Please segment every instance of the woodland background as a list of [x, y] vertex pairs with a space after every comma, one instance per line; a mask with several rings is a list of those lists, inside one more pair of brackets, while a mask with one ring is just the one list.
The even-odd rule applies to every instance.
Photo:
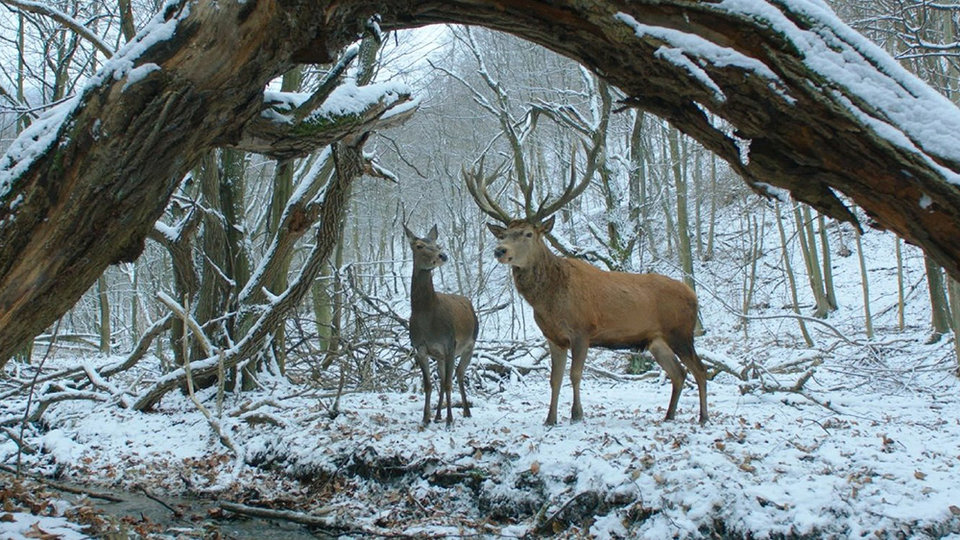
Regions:
[[[310, 265], [311, 230], [335, 166], [329, 148], [300, 159], [274, 159], [230, 148], [212, 152], [182, 183], [138, 260], [110, 267], [68, 314], [22, 349], [4, 368], [0, 399], [9, 402], [32, 396], [23, 411], [6, 410], [0, 419], [6, 437], [21, 447], [29, 446], [23, 425], [42, 433], [45, 412], [72, 400], [149, 410], [181, 385], [158, 386], [146, 399], [142, 389], [192, 360], [199, 362], [244, 340], [257, 314], [271, 307], [288, 284], [307, 276], [311, 289], [232, 370], [187, 381], [191, 393], [210, 387], [205, 408], [219, 409], [226, 394], [259, 390], [281, 375], [338, 411], [344, 393], [419, 392], [407, 334], [410, 258], [401, 223], [423, 235], [434, 223], [452, 260], [434, 275], [439, 289], [473, 298], [482, 324], [471, 377], [484, 393], [543, 370], [546, 353], [528, 309], [492, 255], [493, 239], [463, 177], [471, 171], [496, 172], [487, 187], [505, 209], [519, 214], [542, 199], [555, 199], [569, 182], [590, 182], [581, 195], [559, 210], [553, 248], [611, 270], [662, 273], [688, 282], [699, 294], [704, 334], [701, 353], [713, 375], [732, 376], [745, 392], [776, 391], [804, 395], [806, 383], [846, 347], [857, 351], [846, 358], [880, 358], [933, 345], [933, 354], [876, 368], [849, 365], [853, 375], [908, 386], [919, 371], [956, 374], [960, 316], [960, 286], [917, 249], [880, 230], [858, 231], [795, 202], [759, 198], [720, 160], [658, 118], [618, 106], [619, 93], [575, 63], [510, 36], [479, 29], [435, 27], [365, 39], [343, 77], [358, 84], [400, 82], [411, 88], [417, 108], [402, 124], [375, 132], [364, 147], [364, 177], [351, 188], [344, 229], [331, 260], [319, 268]], [[1, 149], [49, 107], [69, 97], [105, 61], [103, 46], [119, 49], [162, 5], [134, 0], [29, 2], [0, 0], [0, 138]], [[952, 101], [960, 103], [960, 5], [914, 1], [831, 1], [839, 16]], [[606, 357], [591, 368], [594, 376], [621, 381], [655, 374], [656, 364], [643, 354]], [[275, 84], [276, 91], [312, 93], [343, 66], [333, 65], [292, 71]], [[224, 430], [215, 444], [236, 452], [238, 443]], [[82, 367], [49, 369], [66, 359]], [[198, 327], [184, 328], [184, 312]], [[216, 411], [207, 424], [217, 432]]]
[[[280, 370], [307, 371], [345, 355], [354, 359], [350, 377], [361, 377], [365, 354], [375, 342], [397, 348], [398, 356], [406, 355], [402, 326], [381, 311], [408, 286], [401, 221], [424, 231], [436, 222], [454, 261], [439, 276], [446, 287], [478, 300], [480, 310], [517, 309], [521, 303], [502, 287], [502, 272], [491, 289], [491, 238], [483, 224], [486, 219], [468, 194], [461, 175], [485, 158], [488, 173], [499, 164], [500, 178], [489, 187], [507, 211], [522, 212], [509, 201], [523, 201], [522, 182], [535, 179], [531, 202], [558, 194], [572, 173], [579, 181], [589, 158], [581, 145], [598, 155], [588, 190], [562, 210], [555, 246], [610, 270], [655, 271], [683, 278], [696, 288], [698, 265], [718, 259], [743, 286], [741, 298], [725, 299], [738, 314], [750, 315], [757, 280], [783, 279], [785, 270], [792, 272], [796, 312], [824, 319], [835, 306], [830, 258], [857, 252], [855, 232], [802, 206], [755, 198], [721, 161], [656, 117], [617, 110], [618, 93], [578, 66], [536, 46], [481, 29], [433, 28], [388, 36], [380, 47], [372, 45], [359, 68], [364, 82], [401, 81], [414, 89], [420, 108], [405, 125], [377, 133], [366, 148], [380, 179], [367, 178], [352, 194], [345, 230], [332, 260], [313, 282], [310, 297], [277, 328], [269, 354]], [[307, 241], [279, 253], [267, 253], [296, 187], [318, 190], [331, 174], [330, 153], [322, 151], [303, 159], [274, 160], [224, 149], [214, 153], [184, 181], [142, 256], [134, 262], [111, 267], [69, 314], [22, 352], [24, 361], [48, 350], [86, 354], [130, 351], [153, 324], [171, 312], [157, 297], [158, 290], [189, 304], [189, 310], [217, 345], [238, 341], [243, 311], [256, 308], [244, 286], [258, 265], [269, 271], [257, 281], [276, 293], [300, 271]], [[161, 6], [154, 2], [54, 2], [43, 8], [10, 0], [4, 21], [2, 139], [8, 142], [35, 117], [70, 94], [103, 62], [102, 52], [74, 25], [80, 23], [117, 48]], [[959, 7], [925, 2], [880, 2], [833, 2], [839, 15], [943, 94], [955, 99], [958, 82], [956, 22]], [[947, 298], [955, 287], [933, 263], [925, 262], [927, 290], [914, 301], [931, 303], [929, 329], [934, 338], [950, 331], [956, 317]], [[765, 238], [779, 223], [784, 227], [786, 247], [800, 246], [802, 255], [773, 275], [755, 265], [759, 253], [783, 248]], [[296, 70], [277, 82], [277, 90], [310, 93], [327, 73]], [[183, 365], [177, 324], [152, 351], [167, 365]], [[901, 244], [891, 236], [890, 265], [903, 265]], [[515, 338], [515, 329], [494, 327], [484, 334]], [[869, 316], [863, 321], [865, 335], [872, 335]], [[282, 259], [272, 264], [261, 264], [266, 256]]]

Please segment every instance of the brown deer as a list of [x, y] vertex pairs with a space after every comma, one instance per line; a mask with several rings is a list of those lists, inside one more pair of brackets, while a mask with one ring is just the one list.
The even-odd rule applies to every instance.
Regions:
[[[432, 357], [437, 361], [439, 380], [439, 398], [435, 420], [439, 423], [445, 396], [447, 409], [446, 424], [452, 425], [451, 393], [453, 372], [455, 368], [465, 417], [471, 416], [464, 383], [464, 374], [470, 362], [478, 333], [478, 319], [470, 300], [460, 295], [437, 293], [433, 286], [432, 270], [441, 266], [449, 259], [437, 242], [438, 232], [435, 224], [425, 238], [419, 238], [404, 225], [404, 231], [412, 250], [414, 258], [411, 288], [411, 314], [409, 324], [412, 345], [422, 374], [425, 397], [422, 424], [429, 424], [430, 412], [431, 379], [428, 362]], [[455, 356], [461, 359], [455, 366]]]
[[604, 271], [581, 260], [555, 255], [543, 241], [553, 227], [554, 217], [546, 218], [586, 188], [587, 178], [574, 187], [573, 174], [561, 197], [548, 205], [544, 200], [534, 213], [529, 210], [525, 220], [511, 219], [486, 191], [486, 184], [493, 178], [465, 170], [463, 175], [471, 194], [484, 212], [507, 225], [487, 225], [498, 241], [493, 254], [498, 261], [511, 267], [516, 289], [533, 308], [535, 321], [547, 339], [551, 358], [551, 402], [545, 424], [556, 424], [558, 399], [566, 363], [567, 350], [572, 354], [570, 377], [573, 393], [571, 421], [583, 420], [579, 388], [588, 348], [592, 346], [616, 349], [648, 350], [670, 378], [672, 391], [665, 419], [673, 419], [686, 374], [684, 366], [692, 372], [699, 391], [699, 422], [707, 422], [706, 370], [695, 351], [693, 339], [697, 316], [697, 300], [694, 291], [684, 283], [658, 274], [640, 274]]

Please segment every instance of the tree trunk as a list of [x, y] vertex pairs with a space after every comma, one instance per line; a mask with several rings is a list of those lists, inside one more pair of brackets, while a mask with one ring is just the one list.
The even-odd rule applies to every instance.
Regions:
[[[779, 203], [775, 203], [776, 217], [781, 242], [782, 252], [783, 267], [788, 279], [788, 285], [791, 296], [793, 310], [797, 315], [801, 314], [798, 297], [796, 281], [790, 260], [787, 239], [780, 209]], [[802, 318], [798, 318], [798, 323], [805, 342], [808, 347], [813, 347], [814, 343], [807, 330], [805, 322]]]
[[897, 313], [898, 329], [902, 332], [905, 328], [905, 292], [904, 281], [903, 262], [900, 238], [895, 238], [895, 250], [897, 265]]
[[98, 328], [99, 332], [99, 351], [103, 354], [107, 355], [111, 353], [111, 325], [109, 295], [108, 294], [109, 290], [105, 275], [101, 275], [97, 281], [97, 287], [99, 310]]
[[[284, 210], [293, 193], [295, 163], [294, 159], [282, 159], [276, 165], [267, 226], [268, 233], [272, 236], [279, 234], [279, 228], [281, 224]], [[286, 289], [288, 282], [287, 276], [292, 260], [292, 252], [283, 255], [272, 275], [266, 278], [266, 287], [275, 294]], [[286, 352], [285, 325], [280, 325], [274, 332], [274, 336], [272, 342], [273, 354], [281, 373], [285, 370], [286, 358]], [[284, 74], [281, 85], [281, 92], [291, 92], [300, 91], [302, 80], [302, 69], [297, 67]]]
[[[127, 58], [106, 64], [80, 95], [23, 134], [0, 160], [0, 362], [70, 308], [111, 262], [134, 260], [180, 179], [211, 147], [224, 146], [253, 149], [277, 157], [304, 154], [305, 137], [312, 148], [364, 130], [353, 124], [307, 136], [275, 137], [282, 127], [262, 116], [266, 83], [299, 63], [325, 63], [360, 33], [376, 13], [381, 31], [447, 22], [481, 25], [515, 34], [584, 63], [627, 94], [624, 103], [661, 116], [726, 160], [754, 191], [765, 193], [775, 185], [837, 220], [857, 221], [838, 195], [848, 197], [878, 223], [920, 246], [953, 276], [960, 279], [960, 188], [954, 180], [960, 172], [960, 111], [824, 11], [793, 11], [795, 3], [764, 1], [740, 3], [669, 0], [627, 3], [608, 0], [501, 1], [493, 3], [414, 0], [406, 2], [257, 1], [180, 0], [158, 15], [143, 46], [123, 50]], [[927, 140], [915, 119], [933, 108], [937, 111], [939, 142]], [[880, 87], [898, 98], [881, 104], [869, 96]], [[686, 62], [675, 62], [663, 50], [682, 51]], [[702, 48], [680, 48], [691, 37], [702, 41]], [[700, 76], [690, 77], [689, 64], [696, 64]], [[749, 145], [749, 159], [742, 159], [743, 142]]]
[[676, 226], [678, 238], [678, 248], [679, 258], [683, 275], [683, 281], [695, 291], [696, 287], [693, 265], [693, 255], [689, 228], [688, 205], [688, 188], [685, 168], [682, 166], [687, 156], [686, 150], [681, 151], [681, 147], [679, 139], [679, 134], [674, 128], [667, 131], [673, 174], [676, 188]]
[[826, 230], [826, 223], [823, 214], [818, 212], [817, 218], [821, 247], [823, 274], [823, 280], [827, 303], [830, 310], [836, 310], [838, 307], [835, 291], [832, 269], [832, 260], [830, 248], [829, 237]]
[[860, 231], [855, 231], [855, 236], [861, 275], [861, 279], [864, 311], [865, 323], [865, 332], [868, 339], [872, 339], [874, 335], [870, 303], [869, 288], [869, 278], [862, 246]]
[[816, 241], [813, 232], [808, 207], [804, 207], [804, 213], [801, 214], [800, 205], [795, 205], [793, 210], [797, 229], [797, 235], [800, 242], [801, 250], [815, 304], [814, 317], [821, 318], [826, 318], [829, 312], [829, 306], [826, 298], [817, 250]]
[[945, 289], [944, 278], [942, 270], [930, 257], [924, 257], [925, 265], [931, 309], [931, 327], [932, 333], [929, 341], [932, 342], [938, 341], [944, 334], [950, 330], [950, 324], [948, 308]]
[[954, 352], [958, 362], [954, 372], [958, 376], [960, 376], [960, 341], [957, 337], [960, 332], [960, 302], [960, 282], [948, 277], [948, 285], [947, 285], [950, 304], [951, 320], [954, 331]]

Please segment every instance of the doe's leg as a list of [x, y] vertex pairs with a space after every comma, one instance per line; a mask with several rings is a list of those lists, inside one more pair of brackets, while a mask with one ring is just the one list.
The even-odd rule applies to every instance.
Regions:
[[457, 380], [461, 395], [464, 417], [471, 417], [470, 409], [466, 394], [464, 379], [466, 370], [471, 360], [474, 347], [474, 345], [469, 345], [462, 354], [456, 370]]
[[444, 357], [436, 357], [438, 374], [438, 402], [434, 421], [437, 422], [441, 421], [445, 392], [445, 382], [447, 367]]
[[425, 396], [422, 423], [425, 427], [430, 423], [430, 406], [431, 384], [431, 378], [429, 370], [429, 358], [425, 352], [419, 348], [415, 351], [417, 362], [421, 370], [423, 381], [423, 388]]
[[446, 422], [447, 426], [452, 425], [453, 418], [452, 411], [452, 383], [455, 359], [453, 351], [450, 351], [444, 361], [446, 365], [443, 376], [442, 387], [442, 392], [445, 396], [446, 402]]

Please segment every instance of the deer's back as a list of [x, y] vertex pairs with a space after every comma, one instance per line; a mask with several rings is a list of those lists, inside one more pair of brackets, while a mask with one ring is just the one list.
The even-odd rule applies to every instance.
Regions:
[[613, 348], [645, 348], [653, 338], [662, 337], [672, 344], [679, 341], [692, 341], [697, 315], [697, 303], [695, 294], [685, 283], [657, 274], [639, 274], [605, 271], [577, 259], [565, 259], [563, 284], [543, 288], [543, 301], [538, 302], [531, 300], [538, 323], [546, 336], [558, 344], [569, 346], [569, 340], [577, 336], [586, 337], [592, 346], [601, 346]]

